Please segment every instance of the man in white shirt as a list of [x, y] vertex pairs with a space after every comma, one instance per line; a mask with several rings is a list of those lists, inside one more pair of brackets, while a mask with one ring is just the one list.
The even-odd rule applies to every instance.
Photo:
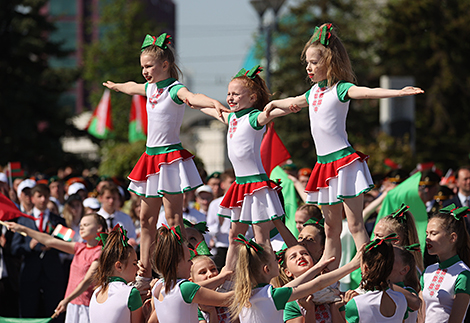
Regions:
[[101, 204], [101, 208], [97, 213], [105, 218], [109, 229], [112, 230], [116, 224], [120, 224], [127, 232], [127, 235], [129, 239], [129, 243], [134, 246], [136, 245], [135, 241], [136, 237], [135, 226], [130, 216], [123, 212], [116, 209], [116, 202], [119, 198], [119, 192], [117, 187], [115, 184], [103, 186], [99, 195], [98, 199]]

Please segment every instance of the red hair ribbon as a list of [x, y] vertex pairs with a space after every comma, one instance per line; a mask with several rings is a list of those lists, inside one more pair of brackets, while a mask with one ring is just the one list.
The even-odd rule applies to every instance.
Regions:
[[168, 225], [162, 223], [162, 226], [169, 230], [177, 240], [180, 245], [181, 245], [181, 239], [182, 241], [181, 234], [181, 230], [179, 226], [174, 227], [173, 225], [171, 228], [167, 226]]

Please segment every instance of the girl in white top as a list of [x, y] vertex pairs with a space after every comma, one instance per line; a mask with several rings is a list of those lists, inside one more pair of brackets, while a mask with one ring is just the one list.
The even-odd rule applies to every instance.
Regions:
[[428, 223], [426, 231], [426, 244], [429, 254], [436, 255], [440, 262], [427, 267], [421, 279], [422, 290], [421, 295], [425, 303], [426, 312], [425, 322], [463, 322], [470, 298], [470, 271], [469, 267], [470, 255], [470, 240], [463, 217], [470, 215], [469, 209], [465, 207], [458, 208], [453, 204], [445, 208], [441, 209], [439, 213], [431, 217]]
[[315, 278], [326, 265], [334, 259], [319, 262], [303, 274], [283, 287], [275, 288], [269, 284], [271, 280], [279, 275], [278, 260], [269, 245], [260, 245], [239, 235], [236, 241], [241, 245], [236, 249], [239, 254], [236, 266], [234, 296], [229, 307], [232, 317], [239, 317], [241, 323], [254, 322], [283, 323], [283, 311], [287, 303], [307, 296], [330, 285], [359, 267], [361, 252], [358, 252], [355, 258], [345, 266]]
[[227, 142], [229, 159], [232, 163], [236, 177], [235, 181], [230, 187], [220, 205], [219, 216], [231, 218], [231, 225], [229, 235], [229, 246], [226, 258], [226, 268], [233, 271], [237, 257], [234, 251], [234, 239], [239, 234], [245, 234], [250, 224], [252, 225], [255, 238], [259, 243], [270, 244], [270, 231], [274, 225], [269, 222], [284, 217], [284, 211], [277, 192], [282, 188], [269, 179], [262, 165], [260, 149], [262, 140], [265, 130], [265, 125], [273, 119], [290, 113], [289, 108], [273, 110], [270, 116], [261, 111], [269, 100], [270, 93], [264, 81], [258, 74], [263, 70], [258, 64], [249, 71], [242, 69], [231, 81], [228, 86], [227, 103], [231, 109], [232, 113], [224, 113], [220, 116], [216, 110], [192, 104], [192, 106], [228, 125]]
[[193, 155], [183, 148], [179, 138], [179, 134], [185, 108], [184, 101], [201, 106], [215, 108], [218, 113], [222, 110], [226, 110], [221, 103], [202, 94], [194, 94], [178, 81], [180, 71], [175, 62], [173, 51], [169, 46], [172, 37], [164, 33], [158, 37], [147, 35], [144, 40], [140, 57], [143, 75], [147, 82], [139, 84], [134, 82], [118, 83], [108, 81], [102, 84], [112, 90], [132, 95], [147, 96], [148, 133], [145, 153], [141, 157], [129, 177], [130, 181], [129, 190], [142, 196], [140, 217], [141, 227], [141, 242], [140, 259], [143, 266], [147, 269], [145, 278], [137, 277], [138, 285], [148, 288], [151, 277], [150, 262], [150, 246], [154, 237], [160, 208], [163, 202], [167, 223], [171, 226], [179, 225], [182, 229], [183, 236], [185, 236], [182, 218], [183, 200], [183, 192], [197, 188], [202, 182], [193, 160]]
[[314, 86], [306, 93], [295, 97], [272, 101], [264, 108], [267, 113], [276, 108], [291, 108], [295, 109], [309, 107], [311, 133], [314, 140], [318, 160], [308, 182], [306, 190], [308, 194], [307, 203], [315, 203], [323, 205], [322, 209], [325, 219], [326, 245], [332, 245], [331, 252], [324, 253], [325, 260], [335, 255], [336, 259], [328, 268], [335, 268], [339, 265], [341, 253], [340, 232], [341, 234], [343, 208], [346, 215], [350, 231], [353, 236], [357, 249], [369, 240], [362, 218], [363, 202], [363, 194], [374, 186], [365, 160], [367, 156], [354, 150], [348, 142], [346, 130], [346, 119], [350, 99], [373, 99], [399, 97], [424, 93], [420, 88], [406, 87], [401, 90], [393, 90], [378, 88], [373, 89], [354, 85], [354, 76], [348, 55], [343, 45], [333, 30], [332, 24], [325, 24], [316, 28], [312, 38], [306, 43], [301, 57], [307, 62], [306, 70]]
[[89, 309], [90, 319], [91, 323], [100, 323], [104, 322], [115, 323], [140, 323], [143, 321], [142, 310], [142, 302], [139, 291], [134, 287], [126, 285], [130, 282], [134, 281], [137, 271], [137, 256], [132, 246], [129, 245], [126, 231], [121, 226], [117, 225], [109, 234], [103, 232], [99, 234], [100, 239], [104, 246], [98, 262], [98, 268], [95, 274], [95, 279], [97, 286], [91, 298]]
[[149, 322], [155, 322], [155, 318], [161, 323], [172, 323], [177, 322], [198, 323], [198, 305], [219, 306], [226, 306], [229, 300], [232, 296], [234, 292], [220, 293], [210, 290], [224, 282], [228, 275], [222, 274], [204, 283], [206, 287], [201, 286], [203, 282], [197, 284], [189, 281], [191, 270], [192, 262], [190, 258], [190, 252], [183, 238], [179, 227], [169, 227], [163, 224], [157, 231], [153, 258], [153, 269], [163, 277], [155, 285], [152, 291], [152, 298], [155, 311], [153, 312]]
[[400, 323], [404, 320], [407, 308], [407, 302], [405, 296], [401, 293], [393, 290], [389, 288], [390, 283], [389, 279], [394, 265], [394, 252], [393, 247], [388, 241], [396, 239], [396, 234], [392, 234], [382, 239], [376, 239], [368, 244], [365, 248], [362, 257], [361, 266], [362, 274], [361, 287], [368, 292], [364, 294], [356, 296], [350, 300], [345, 307], [345, 318], [348, 323], [366, 322], [370, 323], [377, 322], [389, 322]]

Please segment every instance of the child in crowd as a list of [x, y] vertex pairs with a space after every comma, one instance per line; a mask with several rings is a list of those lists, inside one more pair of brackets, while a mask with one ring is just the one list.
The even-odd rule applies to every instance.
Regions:
[[[57, 304], [63, 299], [66, 285], [66, 280], [64, 274], [64, 270], [59, 255], [59, 251], [48, 247], [29, 237], [18, 234], [14, 234], [11, 247], [12, 254], [23, 257], [23, 260], [20, 273], [19, 288], [20, 292], [20, 317], [27, 318], [41, 317], [52, 314], [56, 308]], [[24, 217], [19, 217], [17, 223], [36, 231], [44, 233], [51, 234], [54, 227], [60, 224], [65, 226], [65, 221], [57, 215], [50, 212], [47, 208], [47, 203], [49, 199], [50, 193], [49, 187], [44, 184], [38, 184], [31, 189], [31, 200], [33, 205], [32, 214], [36, 220]], [[63, 314], [58, 319], [59, 322], [63, 322]]]
[[[395, 212], [379, 220], [374, 229], [374, 236], [377, 238], [382, 238], [392, 233], [396, 233], [398, 239], [395, 243], [401, 246], [409, 246], [419, 244], [419, 240], [414, 218], [406, 204], [402, 204], [400, 208]], [[423, 257], [421, 252], [412, 252], [420, 275], [424, 271]]]
[[229, 235], [229, 246], [226, 258], [226, 265], [229, 270], [234, 270], [236, 259], [235, 246], [233, 240], [240, 234], [245, 234], [250, 224], [252, 225], [255, 238], [259, 243], [270, 244], [270, 231], [273, 227], [271, 221], [282, 218], [284, 211], [277, 192], [282, 188], [269, 179], [262, 165], [260, 151], [261, 142], [265, 131], [265, 125], [273, 119], [290, 113], [289, 108], [272, 110], [271, 116], [267, 117], [267, 113], [259, 111], [268, 103], [270, 94], [264, 81], [258, 74], [263, 70], [258, 64], [249, 71], [242, 69], [231, 81], [228, 86], [227, 103], [230, 107], [232, 112], [219, 115], [217, 111], [210, 108], [205, 108], [194, 104], [190, 106], [196, 108], [229, 126], [227, 137], [228, 154], [234, 168], [236, 179], [227, 192], [220, 205], [219, 215], [231, 219], [231, 225]]
[[426, 309], [425, 322], [463, 322], [470, 298], [470, 242], [464, 219], [470, 212], [468, 207], [457, 208], [454, 203], [446, 207], [441, 209], [439, 213], [431, 217], [428, 223], [426, 231], [426, 246], [430, 255], [437, 255], [440, 262], [427, 267], [421, 279], [422, 290], [420, 294], [425, 303]]
[[215, 108], [218, 112], [226, 110], [221, 103], [201, 94], [193, 94], [182, 84], [178, 80], [180, 71], [175, 62], [175, 56], [169, 45], [171, 41], [171, 36], [165, 33], [157, 37], [147, 34], [142, 45], [140, 58], [142, 69], [142, 73], [147, 82], [140, 84], [134, 82], [118, 83], [108, 81], [102, 84], [110, 89], [132, 95], [147, 96], [148, 132], [146, 150], [139, 160], [129, 176], [130, 181], [129, 190], [142, 197], [140, 218], [141, 222], [141, 240], [140, 259], [148, 276], [137, 278], [139, 289], [148, 289], [151, 278], [150, 261], [150, 246], [155, 235], [160, 206], [163, 204], [168, 225], [173, 226], [179, 225], [183, 230], [182, 234], [185, 236], [182, 217], [183, 205], [183, 192], [197, 188], [202, 182], [193, 160], [193, 155], [182, 147], [179, 137], [186, 101], [194, 105]]
[[[305, 298], [287, 303], [284, 312], [284, 322], [294, 323], [295, 322], [321, 322], [328, 323], [341, 321], [342, 317], [339, 312], [337, 304], [319, 304], [318, 299], [319, 293], [323, 290]], [[296, 245], [285, 250], [279, 253], [278, 259], [281, 270], [280, 277], [283, 277], [282, 285], [286, 284], [301, 275], [314, 266], [314, 261], [307, 249], [301, 245]], [[339, 290], [336, 295], [339, 301]]]
[[101, 252], [98, 242], [95, 238], [99, 232], [107, 231], [106, 221], [100, 215], [93, 213], [83, 217], [80, 222], [80, 238], [86, 242], [63, 241], [52, 236], [12, 222], [8, 222], [8, 228], [13, 231], [25, 234], [47, 247], [56, 249], [74, 255], [71, 265], [69, 279], [64, 299], [57, 306], [54, 316], [58, 316], [62, 312], [66, 311], [65, 323], [82, 323], [89, 322], [89, 306], [90, 300], [93, 290], [92, 278], [98, 266], [98, 259]]
[[218, 277], [214, 287], [211, 285], [207, 288], [187, 280], [191, 275], [191, 270], [192, 262], [190, 258], [190, 251], [183, 238], [179, 227], [169, 227], [163, 224], [157, 231], [155, 245], [152, 258], [154, 270], [159, 273], [162, 277], [154, 286], [152, 292], [152, 297], [155, 310], [150, 322], [154, 322], [156, 317], [160, 323], [179, 322], [198, 323], [198, 315], [197, 310], [199, 305], [217, 306], [222, 307], [227, 305], [229, 300], [233, 296], [233, 292], [223, 293], [219, 293], [208, 288], [214, 288], [224, 281], [217, 281], [223, 278], [225, 281], [225, 276]]
[[393, 322], [400, 323], [404, 320], [407, 308], [407, 300], [403, 294], [390, 288], [390, 277], [394, 263], [394, 247], [388, 242], [396, 239], [396, 234], [392, 234], [380, 239], [376, 239], [366, 245], [362, 256], [361, 267], [362, 274], [361, 287], [368, 292], [364, 294], [358, 295], [348, 301], [345, 307], [345, 318], [348, 323], [365, 322]]
[[91, 298], [89, 311], [91, 322], [128, 323], [140, 323], [143, 321], [142, 308], [142, 300], [139, 291], [134, 287], [128, 285], [128, 283], [134, 281], [137, 271], [137, 255], [133, 247], [129, 245], [126, 230], [117, 224], [109, 234], [103, 232], [99, 234], [100, 240], [103, 245], [103, 249], [98, 261], [98, 268], [94, 276], [97, 286]]
[[307, 93], [294, 97], [272, 101], [264, 108], [267, 113], [277, 108], [285, 109], [290, 107], [296, 111], [300, 108], [309, 107], [311, 130], [315, 144], [318, 161], [313, 170], [306, 188], [308, 193], [307, 202], [323, 205], [322, 209], [325, 219], [326, 245], [331, 245], [330, 252], [324, 254], [325, 260], [333, 256], [337, 259], [329, 266], [330, 270], [337, 267], [340, 261], [341, 251], [340, 235], [343, 209], [347, 217], [349, 228], [353, 236], [357, 249], [369, 239], [362, 220], [363, 194], [373, 187], [373, 183], [369, 170], [365, 161], [367, 156], [354, 150], [347, 140], [346, 125], [346, 119], [350, 99], [376, 99], [408, 96], [424, 92], [420, 88], [406, 87], [400, 90], [393, 90], [378, 88], [374, 89], [352, 85], [355, 79], [347, 52], [333, 29], [332, 24], [324, 24], [316, 29], [314, 34], [306, 44], [302, 53], [302, 57], [307, 63], [306, 69], [309, 77], [314, 85]]
[[330, 285], [359, 267], [359, 263], [361, 252], [348, 264], [338, 269], [322, 275], [313, 279], [327, 265], [335, 259], [333, 258], [318, 263], [303, 274], [283, 287], [275, 288], [269, 284], [271, 280], [279, 275], [278, 260], [269, 245], [260, 245], [239, 235], [236, 241], [241, 244], [236, 250], [239, 254], [235, 272], [235, 293], [230, 308], [232, 317], [239, 317], [241, 322], [283, 322], [283, 311], [287, 303], [307, 296]]
[[[203, 282], [207, 281], [219, 275], [216, 265], [212, 259], [207, 256], [203, 255], [197, 255], [191, 259], [193, 264], [191, 268], [191, 275], [189, 281], [199, 284]], [[199, 323], [221, 323], [239, 321], [237, 320], [231, 321], [230, 314], [227, 307], [204, 306], [200, 306], [200, 309], [198, 309], [198, 313]]]
[[[69, 196], [65, 202], [63, 213], [63, 218], [65, 219], [66, 225], [77, 233], [79, 232], [80, 221], [84, 214], [84, 209], [81, 198], [78, 194], [74, 194]], [[81, 236], [77, 234], [72, 238], [75, 242], [80, 240]]]
[[299, 233], [302, 231], [304, 223], [313, 218], [319, 220], [321, 220], [323, 217], [322, 213], [318, 206], [311, 204], [306, 204], [299, 206], [296, 212], [295, 213], [295, 219], [296, 227]]

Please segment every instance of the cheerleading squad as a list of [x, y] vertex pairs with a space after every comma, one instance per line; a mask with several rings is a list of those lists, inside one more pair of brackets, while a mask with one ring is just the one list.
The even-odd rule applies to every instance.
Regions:
[[[146, 84], [103, 82], [110, 89], [132, 95], [147, 96], [148, 130], [146, 149], [129, 176], [129, 190], [141, 198], [140, 221], [141, 230], [139, 258], [133, 246], [133, 240], [122, 225], [111, 226], [108, 231], [100, 216], [94, 213], [81, 219], [79, 231], [84, 242], [64, 242], [16, 223], [8, 223], [8, 229], [26, 234], [43, 245], [74, 254], [67, 295], [55, 310], [60, 312], [67, 308], [66, 322], [398, 322], [463, 322], [470, 297], [469, 240], [464, 218], [469, 212], [469, 208], [452, 205], [441, 209], [430, 218], [425, 231], [426, 241], [420, 241], [413, 215], [405, 204], [379, 220], [370, 240], [363, 220], [364, 194], [374, 187], [364, 154], [353, 149], [348, 142], [345, 123], [350, 100], [390, 98], [420, 94], [424, 91], [413, 86], [397, 90], [356, 86], [347, 51], [329, 23], [316, 28], [301, 54], [313, 88], [298, 96], [271, 101], [269, 90], [260, 75], [261, 66], [238, 72], [228, 84], [227, 98], [228, 110], [219, 102], [204, 95], [190, 92], [178, 79], [180, 71], [175, 62], [169, 35], [163, 34], [158, 37], [147, 35], [142, 46], [140, 60]], [[182, 219], [185, 208], [184, 193], [201, 187], [202, 182], [193, 160], [193, 155], [182, 147], [179, 136], [185, 104], [228, 125], [227, 138], [228, 155], [234, 170], [234, 182], [228, 186], [216, 212], [220, 218], [213, 224], [220, 229], [229, 220], [228, 241], [224, 265], [220, 272], [206, 244], [207, 225]], [[307, 108], [318, 159], [305, 188], [307, 204], [298, 208], [297, 232], [291, 232], [283, 222], [285, 213], [279, 185], [270, 180], [261, 162], [260, 145], [267, 126], [273, 119]], [[356, 250], [355, 257], [343, 258], [341, 237], [344, 216]], [[359, 269], [361, 274], [360, 287], [340, 293], [338, 281]], [[422, 253], [425, 247], [428, 254], [437, 256], [439, 262], [424, 268]], [[278, 230], [287, 248], [277, 248], [271, 240], [271, 232]], [[73, 302], [85, 297], [87, 301]], [[156, 273], [160, 279], [152, 280]]]

